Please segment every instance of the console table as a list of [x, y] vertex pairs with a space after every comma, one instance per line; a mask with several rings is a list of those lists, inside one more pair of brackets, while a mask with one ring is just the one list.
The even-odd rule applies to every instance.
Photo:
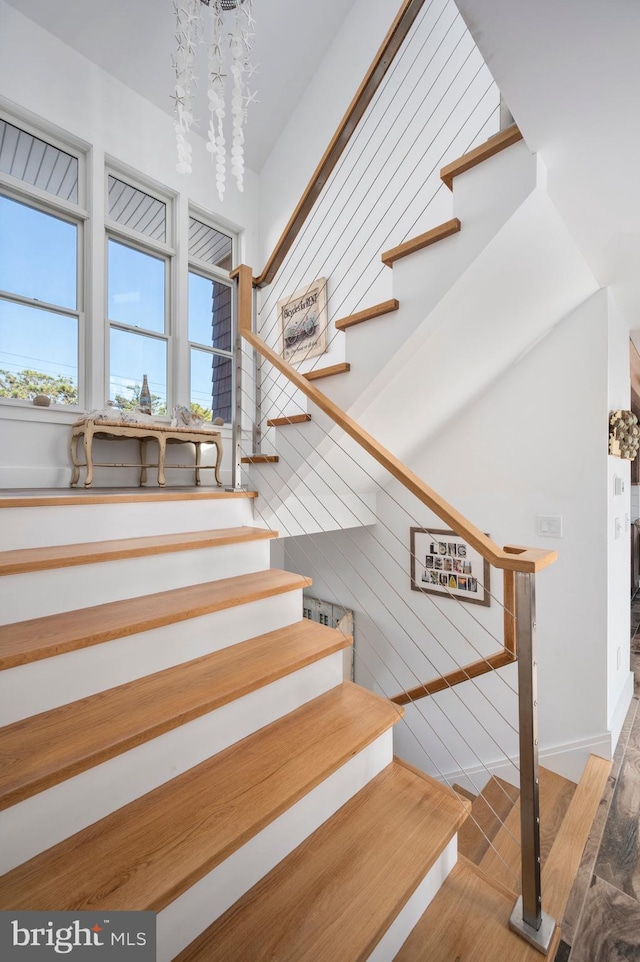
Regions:
[[[165, 457], [167, 444], [190, 443], [195, 446], [195, 464], [185, 465], [168, 465], [177, 468], [193, 468], [195, 472], [195, 484], [200, 485], [200, 470], [214, 469], [217, 484], [221, 485], [219, 470], [222, 457], [221, 433], [213, 428], [173, 427], [159, 423], [146, 424], [112, 420], [95, 420], [91, 418], [83, 418], [73, 423], [70, 450], [73, 466], [71, 486], [77, 486], [81, 467], [86, 467], [85, 487], [92, 486], [94, 466], [125, 467], [140, 467], [140, 486], [145, 486], [147, 479], [147, 468], [156, 466], [147, 462], [147, 443], [151, 438], [158, 444], [158, 485], [165, 486]], [[115, 440], [123, 438], [139, 440], [140, 460], [134, 463], [93, 462], [93, 439]], [[203, 443], [216, 445], [217, 454], [215, 465], [201, 465], [201, 447]], [[78, 446], [82, 438], [85, 459], [82, 463], [78, 458]]]

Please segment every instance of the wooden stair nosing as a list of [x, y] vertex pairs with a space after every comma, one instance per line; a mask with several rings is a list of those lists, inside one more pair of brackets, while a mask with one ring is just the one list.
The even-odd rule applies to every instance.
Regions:
[[193, 489], [186, 490], [156, 489], [132, 489], [128, 491], [91, 488], [85, 489], [73, 489], [55, 494], [44, 494], [41, 489], [33, 489], [33, 493], [25, 492], [18, 494], [13, 492], [0, 494], [0, 508], [47, 507], [106, 504], [141, 503], [161, 501], [208, 500], [216, 500], [257, 497], [257, 491], [229, 491]]
[[104, 604], [0, 626], [0, 671], [52, 656], [135, 634], [311, 585], [312, 579], [276, 569], [267, 569], [251, 573]]
[[206, 962], [214, 958], [239, 958], [260, 962], [275, 958], [309, 962], [324, 959], [366, 960], [450, 840], [461, 818], [459, 804], [436, 784], [429, 783], [401, 763], [394, 761], [268, 874], [177, 957], [176, 962]]
[[339, 330], [345, 330], [353, 326], [371, 319], [395, 312], [399, 309], [399, 301], [394, 298], [371, 307], [336, 321], [334, 326]]
[[216, 547], [277, 537], [277, 533], [270, 530], [245, 526], [240, 527], [120, 539], [111, 541], [89, 542], [42, 547], [10, 550], [0, 552], [0, 576], [17, 574], [89, 564], [211, 547]]
[[35, 794], [209, 712], [348, 646], [352, 640], [337, 630], [303, 620], [293, 625], [287, 626], [173, 667], [25, 719], [0, 729], [0, 811]]
[[306, 413], [307, 414], [301, 414], [268, 419], [266, 423], [268, 427], [275, 427], [308, 422], [312, 419], [310, 414]]
[[503, 150], [523, 139], [523, 135], [515, 124], [491, 137], [485, 142], [442, 168], [439, 175], [449, 189], [453, 191], [453, 179], [460, 174], [483, 162]]
[[320, 379], [338, 374], [350, 372], [350, 364], [345, 362], [322, 368], [316, 369], [303, 374], [304, 378], [310, 381]]
[[253, 455], [241, 457], [241, 463], [256, 464], [262, 464], [279, 463], [279, 456], [275, 455], [251, 454]]
[[381, 256], [382, 262], [387, 266], [392, 267], [395, 261], [423, 249], [460, 231], [462, 222], [457, 218], [453, 218], [422, 234], [408, 240], [400, 245], [385, 252]]
[[8, 872], [0, 880], [0, 904], [7, 910], [66, 910], [99, 909], [160, 911], [398, 721], [401, 715], [388, 701], [347, 681], [209, 759]]

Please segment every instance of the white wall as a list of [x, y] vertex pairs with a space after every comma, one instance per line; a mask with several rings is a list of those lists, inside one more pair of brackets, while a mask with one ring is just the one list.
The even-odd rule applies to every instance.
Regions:
[[[210, 213], [219, 223], [241, 231], [241, 260], [255, 261], [258, 250], [258, 179], [248, 170], [243, 195], [230, 185], [222, 205], [217, 200], [213, 168], [202, 138], [194, 136], [193, 175], [177, 175], [175, 140], [172, 117], [159, 110], [72, 49], [0, 0], [0, 87], [4, 105], [28, 112], [36, 123], [39, 118], [91, 146], [88, 161], [88, 208], [93, 220], [89, 245], [90, 283], [86, 298], [88, 354], [86, 409], [105, 404], [104, 248], [103, 199], [105, 195], [104, 165], [107, 158], [131, 168], [181, 197], [177, 206], [176, 231], [178, 252], [186, 250], [188, 225], [187, 200]], [[67, 484], [70, 476], [68, 449], [69, 425], [77, 413], [52, 408], [36, 414], [28, 403], [0, 403], [0, 428], [3, 438], [3, 465], [0, 486], [40, 486]], [[173, 360], [177, 381], [177, 400], [188, 401], [186, 346], [186, 300], [186, 275], [176, 287], [171, 322], [175, 337], [176, 355]]]
[[[611, 671], [611, 655], [628, 641], [628, 620], [613, 614], [606, 599], [609, 580], [628, 579], [622, 556], [609, 555], [607, 421], [610, 399], [607, 358], [612, 355], [612, 377], [622, 391], [620, 353], [623, 331], [618, 319], [610, 321], [607, 294], [600, 291], [575, 310], [469, 407], [449, 422], [412, 459], [409, 466], [499, 544], [522, 544], [558, 550], [559, 562], [537, 576], [540, 715], [540, 742], [544, 764], [576, 779], [590, 751], [610, 754], [612, 704], [619, 702], [629, 673]], [[423, 682], [448, 661], [421, 621], [447, 645], [456, 644], [459, 664], [467, 661], [465, 646], [425, 597], [410, 591], [407, 553], [410, 524], [434, 525], [430, 514], [394, 486], [387, 490], [409, 514], [389, 500], [380, 517], [392, 530], [369, 533], [327, 535], [314, 545], [304, 538], [287, 540], [287, 565], [315, 578], [314, 593], [354, 608], [356, 631], [356, 678], [388, 692], [427, 667]], [[449, 693], [429, 700], [434, 704], [409, 711], [419, 730], [426, 729], [425, 713], [444, 736], [426, 758], [405, 726], [398, 727], [398, 752], [434, 770], [476, 769], [479, 756], [493, 765], [498, 755], [492, 740], [477, 724], [456, 716], [474, 750], [456, 747], [457, 735], [439, 711], [458, 699]], [[508, 725], [488, 709], [487, 701], [494, 700], [509, 720], [514, 710], [513, 699], [494, 678], [479, 682], [474, 695], [484, 724], [511, 751], [515, 743]], [[546, 538], [536, 535], [537, 514], [562, 518], [562, 539]], [[485, 653], [495, 649], [478, 625], [468, 630], [469, 615], [450, 603], [453, 621], [466, 618], [465, 634], [472, 635]], [[472, 611], [479, 623], [499, 632], [500, 610], [498, 604]], [[328, 570], [329, 544], [337, 545], [340, 580], [332, 585]], [[389, 541], [394, 534], [402, 541], [388, 561], [372, 540]], [[385, 614], [375, 628], [371, 611], [388, 607], [396, 610], [398, 625]], [[383, 582], [391, 582], [398, 594], [381, 596]], [[462, 355], [455, 377], [465, 377], [465, 361]], [[414, 647], [415, 640], [426, 649], [429, 663]], [[499, 593], [499, 574], [493, 572], [492, 587]], [[356, 552], [355, 541], [361, 542], [365, 555]]]

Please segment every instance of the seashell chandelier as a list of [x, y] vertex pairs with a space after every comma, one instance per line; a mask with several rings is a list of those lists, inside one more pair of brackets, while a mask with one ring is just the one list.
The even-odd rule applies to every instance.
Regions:
[[255, 92], [249, 91], [249, 81], [258, 68], [249, 62], [254, 35], [253, 0], [174, 0], [177, 48], [173, 61], [175, 72], [175, 125], [178, 161], [176, 169], [182, 173], [192, 173], [192, 147], [189, 141], [190, 130], [195, 125], [192, 90], [197, 81], [195, 70], [196, 53], [199, 43], [205, 46], [207, 54], [207, 93], [209, 112], [207, 147], [215, 164], [216, 187], [220, 201], [224, 199], [227, 159], [225, 132], [226, 91], [227, 69], [231, 76], [231, 169], [239, 191], [243, 190], [244, 166], [244, 128], [249, 104], [255, 101]]

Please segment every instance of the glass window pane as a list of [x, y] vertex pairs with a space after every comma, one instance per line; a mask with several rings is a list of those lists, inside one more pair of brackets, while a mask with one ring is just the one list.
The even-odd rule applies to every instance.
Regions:
[[108, 241], [108, 307], [109, 319], [127, 325], [161, 333], [165, 333], [165, 259], [148, 254], [113, 240]]
[[192, 348], [191, 353], [191, 406], [196, 413], [208, 419], [221, 417], [226, 423], [230, 423], [232, 418], [232, 388], [233, 362], [231, 358]]
[[77, 241], [78, 229], [76, 225], [9, 198], [0, 196], [0, 289], [26, 297], [73, 310], [77, 309]]
[[48, 394], [55, 404], [78, 404], [78, 323], [76, 318], [0, 299], [0, 396], [30, 398], [39, 393]]
[[167, 384], [167, 342], [163, 339], [154, 338], [118, 329], [112, 328], [110, 334], [110, 399], [115, 401], [123, 409], [132, 409], [137, 405], [144, 374], [147, 374], [152, 401], [152, 413], [157, 414], [166, 414]]
[[219, 350], [232, 351], [231, 321], [231, 287], [189, 271], [189, 340]]

